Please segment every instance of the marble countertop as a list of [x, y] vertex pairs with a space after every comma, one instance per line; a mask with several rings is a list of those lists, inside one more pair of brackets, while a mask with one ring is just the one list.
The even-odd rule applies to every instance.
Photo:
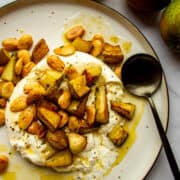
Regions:
[[[160, 60], [165, 73], [168, 85], [170, 106], [169, 121], [167, 135], [169, 140], [173, 151], [177, 160], [178, 165], [180, 166], [180, 139], [179, 141], [180, 133], [180, 109], [179, 111], [180, 103], [180, 85], [179, 81], [180, 77], [180, 56], [172, 52], [166, 45], [162, 39], [160, 34], [159, 27], [159, 22], [162, 11], [157, 13], [149, 14], [143, 14], [132, 11], [127, 5], [125, 0], [100, 0], [104, 3], [110, 7], [118, 11], [125, 16], [139, 28], [149, 41], [155, 50]], [[149, 180], [169, 180], [173, 179], [173, 177], [165, 155], [164, 149], [162, 149], [160, 155], [153, 168], [149, 174], [146, 179]], [[15, 0], [0, 0], [0, 7], [10, 2]]]
[[[169, 140], [176, 158], [178, 164], [180, 167], [180, 139], [179, 141], [180, 133], [180, 109], [179, 111], [180, 103], [180, 85], [179, 81], [180, 77], [180, 54], [178, 55], [172, 52], [166, 45], [162, 39], [160, 34], [159, 27], [159, 22], [161, 15], [162, 11], [157, 13], [145, 14], [135, 12], [127, 6], [126, 0], [104, 0], [103, 3], [118, 11], [124, 15], [139, 28], [149, 41], [155, 50], [161, 62], [162, 66], [164, 70], [168, 85], [169, 95], [170, 107], [169, 122], [167, 134]], [[173, 177], [165, 155], [164, 149], [162, 149], [160, 155], [153, 168], [149, 174], [146, 179], [149, 180], [169, 180], [173, 179]]]

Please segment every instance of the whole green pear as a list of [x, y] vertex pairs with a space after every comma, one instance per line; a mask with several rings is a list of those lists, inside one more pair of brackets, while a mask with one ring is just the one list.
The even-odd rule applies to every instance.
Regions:
[[164, 11], [160, 20], [160, 30], [162, 37], [165, 41], [168, 46], [176, 52], [180, 53], [180, 0], [173, 0], [167, 7]]

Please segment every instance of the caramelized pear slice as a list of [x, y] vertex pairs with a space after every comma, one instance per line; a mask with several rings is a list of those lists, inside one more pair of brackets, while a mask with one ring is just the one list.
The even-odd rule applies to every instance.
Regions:
[[87, 138], [85, 136], [77, 134], [78, 133], [72, 133], [74, 132], [70, 133], [67, 135], [68, 137], [70, 151], [74, 154], [77, 154], [83, 151], [85, 148], [87, 144]]

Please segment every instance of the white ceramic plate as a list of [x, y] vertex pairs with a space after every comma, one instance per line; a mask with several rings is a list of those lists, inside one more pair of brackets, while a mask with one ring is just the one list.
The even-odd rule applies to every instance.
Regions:
[[[156, 55], [150, 44], [148, 42], [138, 29], [123, 16], [109, 8], [91, 1], [75, 0], [64, 0], [60, 1], [56, 0], [49, 1], [41, 0], [31, 0], [27, 1], [23, 0], [19, 0], [8, 5], [4, 6], [0, 9], [0, 41], [8, 37], [19, 37], [22, 32], [32, 34], [35, 42], [36, 41], [41, 38], [45, 38], [47, 41], [50, 48], [52, 49], [58, 45], [63, 44], [62, 37], [62, 32], [64, 27], [67, 28], [71, 25], [83, 22], [89, 31], [89, 36], [92, 34], [97, 32], [105, 34], [106, 39], [109, 40], [118, 35], [120, 43], [127, 42], [132, 42], [132, 47], [130, 52], [126, 53], [126, 57], [139, 52], [148, 53], [156, 57]], [[124, 158], [119, 165], [114, 167], [110, 173], [102, 179], [107, 179], [138, 180], [143, 179], [147, 174], [153, 165], [159, 153], [161, 147], [161, 143], [149, 106], [146, 105], [145, 110], [136, 130], [136, 140]], [[11, 150], [10, 147], [5, 127], [0, 129], [0, 153], [6, 153], [10, 152], [9, 156], [12, 160], [20, 163], [11, 165], [8, 170], [10, 174], [2, 176], [13, 180], [15, 176], [14, 172], [27, 172], [29, 175], [25, 173], [17, 175], [17, 179], [26, 179], [28, 180], [41, 178], [32, 178], [32, 174], [34, 173], [34, 177], [40, 172], [45, 171], [28, 163]], [[153, 98], [157, 107], [160, 117], [165, 128], [167, 127], [168, 119], [168, 95], [166, 83], [164, 77], [163, 78], [162, 85]], [[55, 175], [51, 179], [55, 180]], [[79, 17], [79, 14], [81, 18], [76, 18], [74, 17]]]

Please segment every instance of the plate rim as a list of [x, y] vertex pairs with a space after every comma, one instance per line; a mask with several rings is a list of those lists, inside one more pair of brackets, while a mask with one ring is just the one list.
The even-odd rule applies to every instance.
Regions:
[[[95, 0], [85, 0], [89, 3], [93, 3], [92, 4], [106, 8], [107, 10], [111, 10], [113, 12], [118, 16], [120, 16], [136, 30], [144, 39], [147, 43], [151, 49], [153, 53], [161, 65], [162, 66], [160, 59], [157, 54], [155, 50], [150, 42], [147, 38], [140, 30], [136, 24], [134, 23], [122, 13], [115, 9], [109, 6], [105, 3], [103, 1]], [[163, 68], [162, 69], [163, 77], [165, 85], [165, 90], [167, 97], [167, 116], [166, 123], [164, 129], [165, 127], [165, 132], [167, 135], [167, 132], [169, 124], [170, 105], [169, 98], [169, 93], [167, 80], [166, 75]], [[16, 4], [26, 2], [26, 0], [2, 0], [4, 1], [0, 2], [0, 11], [4, 8], [8, 8], [8, 6], [12, 6]], [[163, 147], [162, 142], [156, 156], [152, 162], [152, 163], [146, 172], [145, 171], [144, 176], [142, 179], [146, 179], [147, 177], [150, 173], [158, 160], [159, 157]], [[72, 1], [78, 1], [80, 4], [82, 0], [74, 0]], [[47, 2], [46, 0], [42, 0], [42, 2]], [[33, 2], [34, 2], [34, 0], [30, 0]]]

